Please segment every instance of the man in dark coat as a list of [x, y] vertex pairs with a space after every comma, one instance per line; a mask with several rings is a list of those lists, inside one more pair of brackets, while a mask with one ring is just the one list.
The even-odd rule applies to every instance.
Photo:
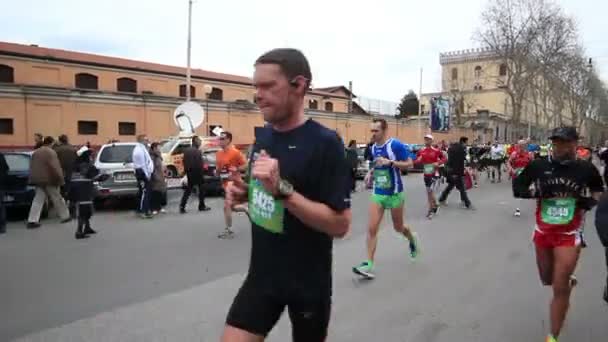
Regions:
[[[63, 172], [64, 178], [64, 185], [61, 189], [62, 195], [64, 199], [68, 200], [68, 195], [70, 191], [71, 180], [73, 171], [76, 166], [75, 163], [78, 157], [77, 154], [76, 149], [70, 144], [66, 135], [63, 134], [58, 137], [58, 144], [54, 146], [55, 153], [56, 151]], [[74, 207], [72, 203], [69, 203], [70, 212], [73, 217], [74, 211]]]
[[197, 135], [192, 138], [192, 145], [184, 150], [183, 161], [184, 168], [187, 178], [187, 183], [184, 190], [180, 205], [180, 213], [186, 213], [186, 205], [194, 187], [197, 187], [199, 200], [199, 211], [207, 211], [211, 209], [205, 205], [205, 192], [204, 185], [203, 164], [202, 153], [200, 149], [201, 141]]

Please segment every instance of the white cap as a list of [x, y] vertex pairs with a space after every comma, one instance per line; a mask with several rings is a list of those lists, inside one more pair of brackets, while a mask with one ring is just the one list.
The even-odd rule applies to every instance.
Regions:
[[430, 134], [428, 134], [423, 137], [426, 138], [433, 140], [434, 139], [432, 135]]
[[77, 156], [81, 156], [84, 153], [89, 150], [87, 146], [83, 146], [76, 152], [77, 154]]

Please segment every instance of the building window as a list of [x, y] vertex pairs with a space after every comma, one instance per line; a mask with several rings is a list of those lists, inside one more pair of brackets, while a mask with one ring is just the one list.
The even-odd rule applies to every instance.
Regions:
[[85, 73], [80, 73], [75, 75], [75, 86], [76, 88], [85, 89], [91, 89], [95, 90], [98, 89], [98, 77], [94, 75]]
[[11, 67], [7, 65], [0, 65], [0, 82], [13, 83], [14, 83], [14, 69]]
[[506, 76], [507, 74], [507, 65], [505, 64], [501, 64], [499, 67], [499, 76]]
[[482, 67], [480, 66], [476, 66], [474, 70], [475, 78], [480, 78], [481, 76], [482, 71]]
[[0, 121], [0, 134], [5, 135], [10, 135], [14, 134], [14, 132], [13, 119], [9, 118], [1, 118]]
[[451, 79], [453, 80], [457, 80], [458, 78], [458, 72], [457, 68], [452, 68], [451, 73]]
[[211, 92], [209, 93], [208, 98], [209, 99], [221, 101], [223, 101], [223, 90], [219, 88], [215, 87], [213, 87]]
[[331, 102], [325, 102], [325, 111], [332, 112], [333, 112], [333, 103]]
[[[186, 86], [187, 85], [183, 84], [179, 86], [179, 96], [182, 97], [187, 97], [186, 94]], [[190, 98], [194, 98], [196, 97], [196, 93], [195, 88], [192, 84], [190, 87]]]
[[481, 85], [477, 84], [474, 86], [474, 90], [475, 90], [479, 91], [483, 89]]
[[318, 101], [314, 99], [310, 99], [309, 102], [309, 108], [312, 109], [318, 109]]
[[117, 91], [120, 92], [124, 92], [137, 93], [137, 81], [133, 79], [124, 77], [122, 78], [118, 78], [117, 81]]
[[136, 123], [132, 122], [120, 122], [119, 121], [118, 126], [119, 135], [127, 135], [134, 136], [136, 133]]
[[78, 121], [78, 134], [83, 135], [97, 135], [98, 133], [98, 122], [96, 121]]

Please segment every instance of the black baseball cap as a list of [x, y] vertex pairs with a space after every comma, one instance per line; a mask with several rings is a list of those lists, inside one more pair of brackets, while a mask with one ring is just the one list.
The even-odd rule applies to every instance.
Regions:
[[550, 140], [557, 139], [565, 140], [570, 141], [575, 141], [579, 139], [579, 136], [577, 132], [575, 127], [570, 126], [566, 126], [564, 127], [560, 127], [553, 129], [551, 134], [549, 138]]

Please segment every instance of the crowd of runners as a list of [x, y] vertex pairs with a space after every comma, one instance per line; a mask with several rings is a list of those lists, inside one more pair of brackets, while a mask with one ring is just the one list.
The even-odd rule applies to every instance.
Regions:
[[[330, 318], [332, 285], [332, 240], [346, 235], [352, 224], [350, 201], [353, 174], [346, 162], [343, 143], [336, 133], [304, 116], [304, 98], [312, 80], [309, 63], [301, 52], [293, 49], [275, 49], [259, 57], [255, 64], [254, 85], [257, 90], [256, 100], [268, 124], [255, 132], [256, 139], [248, 160], [246, 177], [234, 168], [226, 185], [226, 208], [247, 205], [252, 226], [252, 247], [249, 271], [229, 310], [222, 341], [239, 342], [263, 341], [287, 307], [292, 326], [293, 341], [325, 341]], [[608, 201], [600, 198], [605, 186], [597, 167], [577, 152], [578, 134], [574, 127], [562, 127], [552, 130], [549, 145], [539, 145], [523, 139], [512, 144], [469, 145], [466, 136], [451, 145], [435, 145], [432, 135], [425, 136], [425, 146], [415, 155], [407, 145], [389, 136], [385, 119], [375, 119], [371, 124], [372, 143], [368, 152], [372, 165], [364, 180], [371, 190], [365, 260], [352, 268], [355, 275], [370, 279], [374, 279], [374, 258], [380, 224], [385, 211], [389, 210], [394, 229], [404, 238], [411, 259], [419, 258], [422, 248], [418, 234], [405, 221], [406, 198], [402, 171], [422, 163], [423, 180], [427, 190], [428, 218], [432, 219], [445, 204], [452, 189], [458, 188], [463, 209], [475, 210], [466, 193], [469, 187], [478, 186], [480, 177], [485, 173], [490, 182], [500, 182], [507, 176], [511, 179], [513, 196], [521, 200], [531, 199], [536, 207], [534, 234], [533, 238], [541, 283], [552, 288], [553, 296], [550, 306], [550, 328], [546, 341], [557, 341], [567, 313], [571, 291], [576, 284], [574, 273], [581, 250], [585, 245], [582, 232], [585, 214], [600, 202], [596, 220], [599, 227], [606, 224]], [[598, 230], [603, 243], [608, 243], [604, 228]], [[514, 215], [519, 217], [522, 204], [514, 209]], [[601, 155], [608, 160], [608, 152]], [[434, 196], [440, 189], [439, 199]]]

